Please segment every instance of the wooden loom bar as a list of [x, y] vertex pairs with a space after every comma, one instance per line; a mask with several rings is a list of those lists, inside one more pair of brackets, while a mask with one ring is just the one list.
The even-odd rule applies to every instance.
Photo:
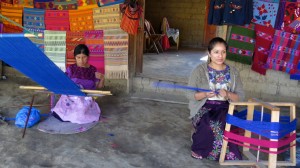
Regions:
[[[112, 95], [110, 91], [106, 91], [94, 90], [90, 90], [82, 89], [81, 91], [85, 93], [96, 94], [108, 95]], [[38, 86], [21, 86], [18, 88], [23, 89], [38, 90], [48, 90], [44, 87]]]
[[43, 34], [41, 33], [36, 34], [24, 33], [2, 33], [1, 35], [0, 33], [0, 38], [7, 38], [22, 37], [43, 37]]

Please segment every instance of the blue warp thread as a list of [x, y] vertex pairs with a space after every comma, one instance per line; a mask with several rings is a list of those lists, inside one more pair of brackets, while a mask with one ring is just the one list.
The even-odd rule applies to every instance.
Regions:
[[78, 86], [67, 76], [42, 52], [28, 39], [23, 37], [4, 37], [0, 39], [0, 59], [2, 60], [22, 73], [30, 78], [34, 81], [43, 86], [49, 90], [57, 94], [76, 95], [81, 96], [85, 96], [85, 94], [81, 91], [79, 86]]

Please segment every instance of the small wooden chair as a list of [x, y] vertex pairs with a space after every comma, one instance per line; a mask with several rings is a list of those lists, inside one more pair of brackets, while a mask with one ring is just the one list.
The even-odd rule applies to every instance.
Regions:
[[154, 49], [158, 55], [161, 52], [163, 52], [163, 49], [161, 45], [161, 40], [163, 36], [163, 34], [156, 34], [151, 24], [148, 20], [145, 19], [145, 25], [144, 23], [145, 29], [145, 35], [146, 41], [148, 40], [149, 41], [148, 47], [146, 42], [146, 48], [147, 51], [151, 51], [154, 47]]

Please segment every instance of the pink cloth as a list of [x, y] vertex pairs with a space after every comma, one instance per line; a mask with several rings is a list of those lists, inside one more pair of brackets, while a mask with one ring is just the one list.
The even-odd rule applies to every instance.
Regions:
[[57, 114], [58, 114], [61, 119], [65, 121], [69, 121], [72, 123], [82, 124], [94, 122], [99, 120], [100, 115], [101, 111], [98, 105], [93, 99], [92, 97], [74, 96], [62, 95], [56, 105], [52, 110], [53, 111]]

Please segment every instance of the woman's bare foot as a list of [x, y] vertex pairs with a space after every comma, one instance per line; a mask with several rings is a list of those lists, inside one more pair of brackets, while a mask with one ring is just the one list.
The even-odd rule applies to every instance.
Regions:
[[197, 154], [196, 153], [192, 151], [191, 156], [196, 159], [202, 159], [202, 156]]

